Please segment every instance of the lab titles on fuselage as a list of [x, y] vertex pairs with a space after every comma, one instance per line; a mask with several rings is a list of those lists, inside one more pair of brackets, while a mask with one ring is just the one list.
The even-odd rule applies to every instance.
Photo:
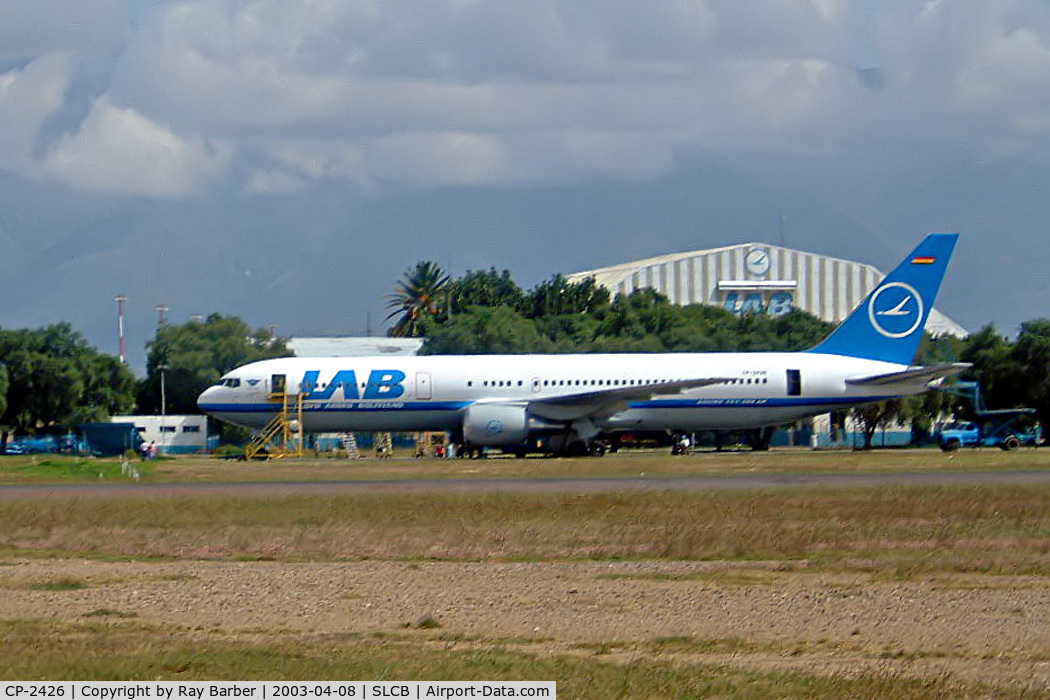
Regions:
[[406, 376], [404, 372], [394, 369], [377, 369], [370, 372], [367, 382], [363, 384], [364, 393], [362, 395], [355, 370], [340, 370], [321, 388], [319, 382], [320, 370], [309, 370], [305, 372], [301, 385], [305, 401], [330, 400], [337, 389], [342, 389], [344, 400], [387, 400], [400, 398], [405, 392], [403, 384]]

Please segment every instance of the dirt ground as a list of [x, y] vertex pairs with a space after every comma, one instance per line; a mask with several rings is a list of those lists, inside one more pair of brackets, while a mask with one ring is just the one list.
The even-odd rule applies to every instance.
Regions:
[[[1050, 694], [1050, 582], [1041, 577], [954, 575], [915, 581], [875, 580], [863, 574], [825, 574], [778, 570], [775, 564], [700, 562], [595, 562], [485, 563], [401, 562], [303, 563], [186, 561], [168, 562], [8, 559], [0, 567], [0, 617], [82, 621], [85, 614], [106, 609], [148, 623], [179, 626], [199, 634], [218, 629], [229, 635], [254, 635], [271, 629], [286, 634], [384, 631], [419, 635], [421, 639], [458, 638], [460, 645], [500, 644], [539, 654], [601, 654], [609, 660], [656, 658], [840, 674], [875, 672], [1017, 685]], [[39, 590], [39, 583], [61, 579], [81, 580], [87, 587], [73, 590]], [[418, 629], [419, 621], [429, 617], [440, 625], [433, 629]]]

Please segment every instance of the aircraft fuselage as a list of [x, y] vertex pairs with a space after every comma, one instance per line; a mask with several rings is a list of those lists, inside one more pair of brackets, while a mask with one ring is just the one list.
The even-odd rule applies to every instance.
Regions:
[[[898, 394], [902, 388], [911, 392], [924, 390], [923, 381], [889, 391], [848, 386], [846, 378], [904, 370], [906, 366], [839, 356], [798, 353], [672, 354], [430, 356], [389, 358], [287, 358], [250, 363], [224, 376], [224, 383], [208, 389], [199, 400], [202, 409], [222, 420], [255, 428], [266, 425], [280, 407], [270, 398], [275, 376], [283, 376], [289, 395], [303, 394], [305, 432], [455, 430], [462, 427], [464, 409], [476, 404], [525, 405], [584, 392], [647, 386], [698, 376], [722, 377], [725, 382], [646, 399], [621, 401], [610, 414], [596, 417], [594, 423], [604, 430], [667, 430], [688, 431], [742, 429], [777, 424]], [[541, 408], [537, 417], [552, 421], [574, 419], [573, 415], [558, 416], [559, 406]]]

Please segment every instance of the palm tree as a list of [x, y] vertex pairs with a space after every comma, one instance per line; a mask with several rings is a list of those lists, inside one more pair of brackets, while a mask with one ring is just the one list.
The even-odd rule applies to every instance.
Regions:
[[396, 337], [419, 337], [423, 332], [426, 320], [435, 317], [443, 310], [445, 299], [445, 291], [450, 278], [432, 261], [420, 261], [415, 267], [407, 270], [402, 281], [396, 285], [394, 293], [387, 295], [387, 307], [393, 309], [386, 319], [400, 316], [390, 331], [390, 335]]

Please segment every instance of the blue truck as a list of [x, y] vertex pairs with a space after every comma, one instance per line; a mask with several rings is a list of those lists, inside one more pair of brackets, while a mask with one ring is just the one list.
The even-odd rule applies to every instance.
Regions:
[[1007, 451], [1015, 450], [1023, 445], [1036, 446], [1042, 441], [1041, 426], [1034, 420], [1035, 408], [1022, 408], [991, 410], [986, 409], [978, 382], [958, 381], [948, 391], [971, 399], [975, 420], [953, 423], [940, 429], [937, 434], [938, 443], [943, 451], [952, 452], [963, 447], [998, 447]]
[[997, 423], [993, 421], [983, 424], [970, 421], [947, 425], [938, 432], [938, 443], [942, 450], [949, 452], [965, 447], [993, 446], [1008, 451], [1014, 450], [1023, 445], [1036, 446], [1041, 440], [1041, 431], [1038, 425], [1025, 429], [1011, 423]]

